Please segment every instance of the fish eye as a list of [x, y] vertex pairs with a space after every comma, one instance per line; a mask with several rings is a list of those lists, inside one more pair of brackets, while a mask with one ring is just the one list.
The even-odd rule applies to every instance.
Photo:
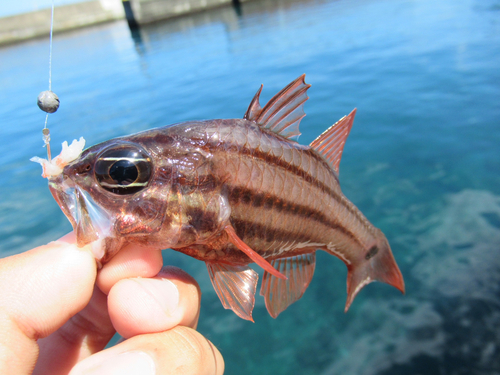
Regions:
[[115, 194], [124, 195], [135, 193], [143, 189], [148, 185], [152, 170], [152, 161], [150, 156], [139, 145], [125, 144], [121, 144], [112, 146], [104, 150], [97, 158], [94, 169], [95, 176], [97, 181], [101, 187]]

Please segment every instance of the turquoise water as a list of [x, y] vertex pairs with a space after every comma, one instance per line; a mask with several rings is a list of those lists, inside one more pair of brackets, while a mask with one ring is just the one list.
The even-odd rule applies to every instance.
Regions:
[[[320, 252], [315, 276], [304, 297], [274, 320], [268, 316], [261, 296], [257, 299], [254, 325], [223, 309], [211, 286], [204, 264], [169, 250], [164, 252], [165, 263], [178, 265], [189, 271], [200, 283], [203, 292], [200, 331], [217, 345], [225, 357], [228, 374], [408, 374], [500, 374], [500, 0], [337, 0], [310, 1], [255, 1], [243, 4], [239, 12], [230, 7], [145, 27], [132, 36], [124, 21], [54, 36], [53, 89], [61, 99], [61, 108], [48, 119], [56, 154], [62, 141], [84, 136], [89, 145], [114, 137], [176, 122], [197, 119], [242, 117], [257, 88], [264, 82], [263, 102], [303, 72], [312, 87], [305, 108], [307, 116], [302, 122], [300, 143], [308, 143], [339, 118], [357, 107], [357, 115], [340, 164], [340, 179], [344, 193], [387, 235], [406, 281], [407, 296], [384, 284], [371, 284], [361, 292], [348, 313], [344, 314], [346, 268], [339, 260]], [[36, 106], [36, 96], [48, 86], [48, 39], [42, 39], [0, 49], [0, 107], [2, 150], [0, 161], [0, 250], [3, 257], [42, 244], [70, 231], [70, 225], [59, 210], [40, 175], [40, 167], [28, 161], [34, 155], [44, 156], [41, 138], [44, 115]]]

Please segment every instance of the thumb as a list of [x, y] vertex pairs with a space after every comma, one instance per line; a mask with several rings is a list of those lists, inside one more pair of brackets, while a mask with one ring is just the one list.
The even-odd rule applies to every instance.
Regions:
[[20, 374], [31, 373], [37, 360], [38, 352], [37, 339], [45, 337], [57, 330], [72, 316], [85, 307], [91, 297], [96, 276], [96, 267], [94, 258], [86, 248], [79, 249], [74, 243], [74, 238], [69, 235], [59, 240], [23, 253], [0, 260], [0, 374]]

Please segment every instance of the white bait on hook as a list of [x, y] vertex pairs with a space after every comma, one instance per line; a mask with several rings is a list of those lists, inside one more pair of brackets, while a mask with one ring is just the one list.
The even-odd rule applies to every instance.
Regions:
[[54, 177], [62, 173], [63, 168], [68, 164], [73, 161], [77, 159], [81, 154], [85, 146], [85, 141], [82, 136], [78, 141], [75, 138], [69, 147], [67, 141], [62, 142], [62, 148], [61, 153], [50, 161], [44, 158], [36, 157], [31, 158], [30, 161], [36, 162], [41, 164], [43, 169], [42, 177], [47, 178]]

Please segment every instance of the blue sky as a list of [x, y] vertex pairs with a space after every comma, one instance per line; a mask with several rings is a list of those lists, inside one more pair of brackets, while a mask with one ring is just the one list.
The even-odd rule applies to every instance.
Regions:
[[[0, 17], [4, 17], [16, 14], [25, 13], [51, 7], [52, 0], [23, 0], [13, 1], [7, 0], [9, 1], [2, 1], [0, 7]], [[82, 2], [86, 0], [54, 0], [55, 6], [67, 4], [72, 3]]]

